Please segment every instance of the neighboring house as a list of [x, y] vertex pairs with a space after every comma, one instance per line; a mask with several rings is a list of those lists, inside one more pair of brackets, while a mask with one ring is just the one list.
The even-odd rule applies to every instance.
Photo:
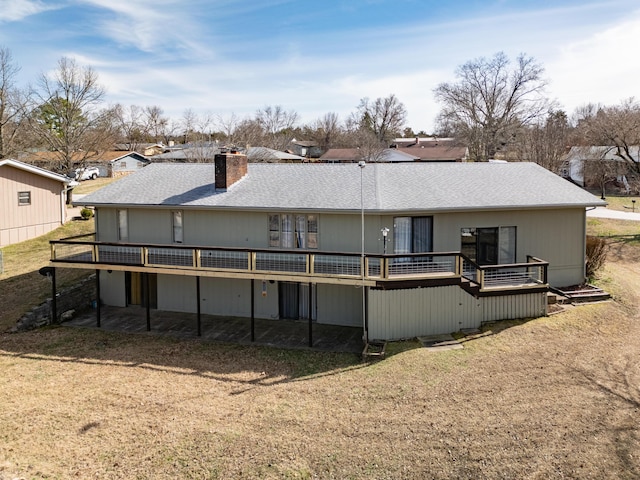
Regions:
[[49, 232], [63, 224], [66, 220], [66, 193], [68, 185], [73, 182], [70, 178], [15, 160], [0, 160], [0, 247], [34, 238]]
[[[388, 163], [415, 162], [421, 160], [418, 156], [407, 153], [394, 148], [388, 148], [377, 151], [367, 152], [357, 148], [340, 148], [338, 149], [330, 149], [319, 158], [319, 162], [332, 163], [356, 163], [361, 160]], [[367, 159], [367, 156], [376, 158], [374, 159]]]
[[[135, 152], [118, 150], [118, 145], [115, 145], [116, 150], [112, 150], [101, 152], [96, 152], [91, 155], [78, 154], [74, 154], [74, 170], [83, 169], [89, 167], [94, 167], [98, 169], [100, 177], [111, 177], [115, 172], [115, 176], [122, 176], [137, 170], [140, 161], [144, 164], [148, 163], [148, 159], [139, 153]], [[43, 168], [47, 168], [55, 165], [59, 163], [57, 155], [53, 152], [34, 152], [21, 158], [22, 161]], [[120, 164], [116, 163], [119, 160]]]
[[116, 178], [128, 175], [137, 171], [149, 164], [151, 162], [145, 156], [136, 152], [129, 152], [109, 161], [108, 168], [108, 176], [111, 177]]
[[157, 154], [152, 157], [152, 162], [169, 162], [190, 163], [194, 163], [206, 161], [211, 161], [212, 158], [222, 150], [213, 142], [200, 145], [194, 144], [173, 146], [163, 153]]
[[[625, 160], [616, 154], [617, 150], [615, 146], [572, 146], [561, 168], [561, 175], [582, 187], [600, 187], [603, 182], [616, 181], [628, 194], [631, 189], [632, 178], [637, 177], [637, 171]], [[634, 145], [632, 157], [635, 162], [639, 162], [640, 147]]]
[[301, 163], [307, 161], [305, 157], [284, 152], [265, 147], [249, 147], [246, 153], [249, 162], [256, 163], [260, 162], [281, 163]]
[[[466, 161], [468, 154], [466, 147], [446, 146], [436, 146], [432, 145], [423, 147], [389, 148], [373, 153], [377, 157], [375, 161], [392, 163], [401, 162], [459, 162]], [[350, 163], [360, 161], [365, 154], [360, 149], [354, 148], [343, 148], [339, 149], [330, 149], [320, 157], [319, 161], [330, 163]]]
[[287, 164], [249, 163], [244, 155], [220, 154], [213, 164], [154, 164], [83, 198], [78, 204], [96, 207], [96, 238], [55, 241], [51, 266], [98, 269], [97, 284], [101, 302], [112, 306], [147, 305], [151, 309], [254, 318], [306, 319], [318, 323], [364, 327], [366, 339], [397, 339], [480, 327], [481, 322], [546, 315], [548, 286], [577, 285], [585, 280], [586, 208], [606, 203], [541, 167], [528, 163]]
[[291, 143], [290, 148], [291, 152], [296, 155], [310, 159], [315, 159], [320, 157], [323, 153], [321, 148], [316, 142], [310, 141], [303, 141], [294, 139]]
[[452, 145], [456, 142], [454, 138], [444, 137], [442, 138], [433, 136], [435, 137], [413, 137], [409, 138], [399, 137], [394, 139], [392, 143], [393, 146], [399, 148], [408, 148], [417, 146], [438, 145], [443, 146], [448, 145]]
[[123, 151], [127, 152], [132, 151], [136, 152], [141, 153], [145, 156], [151, 156], [162, 153], [166, 151], [168, 147], [167, 147], [161, 143], [133, 143], [135, 144], [127, 143], [122, 143], [114, 145], [114, 150], [122, 152]]
[[465, 162], [468, 158], [468, 151], [467, 147], [448, 145], [425, 145], [423, 146], [405, 147], [407, 148], [398, 147], [397, 150], [407, 154], [418, 156], [420, 162]]
[[158, 144], [153, 144], [145, 145], [142, 149], [142, 153], [146, 156], [152, 156], [164, 153], [167, 149], [165, 145], [161, 143], [156, 143]]
[[418, 156], [420, 161], [429, 162], [463, 162], [468, 160], [468, 147], [457, 145], [453, 138], [441, 138], [433, 137], [421, 138], [417, 137], [413, 139], [396, 138], [392, 146], [405, 153]]

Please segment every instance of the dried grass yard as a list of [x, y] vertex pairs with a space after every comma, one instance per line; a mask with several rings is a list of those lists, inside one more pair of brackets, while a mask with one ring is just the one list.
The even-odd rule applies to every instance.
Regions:
[[[612, 250], [598, 284], [613, 294], [616, 301], [574, 308], [552, 317], [489, 325], [485, 335], [465, 343], [465, 349], [434, 353], [409, 342], [391, 344], [387, 360], [363, 364], [357, 356], [227, 345], [63, 327], [0, 336], [0, 478], [342, 478], [608, 478], [625, 479], [640, 478], [640, 244], [637, 226], [600, 219], [591, 226], [609, 234], [621, 230], [630, 236], [610, 239]], [[21, 285], [29, 296], [47, 295], [48, 283], [36, 273], [21, 272], [19, 276], [0, 276], [1, 332], [12, 325], [31, 299], [19, 294]]]

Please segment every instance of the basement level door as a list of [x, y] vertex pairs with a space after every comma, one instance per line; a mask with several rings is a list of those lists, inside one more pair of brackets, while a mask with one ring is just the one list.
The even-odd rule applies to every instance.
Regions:
[[[143, 273], [138, 272], [126, 272], [125, 277], [125, 285], [127, 297], [127, 305], [134, 305], [145, 306], [145, 285]], [[150, 308], [155, 309], [157, 308], [157, 274], [147, 274], [149, 278], [149, 291]]]
[[311, 305], [312, 309], [311, 314], [314, 321], [317, 319], [316, 311], [317, 305], [316, 299], [317, 295], [315, 284], [312, 284], [311, 295], [309, 293], [309, 285], [291, 282], [278, 282], [279, 302], [279, 318], [284, 319], [291, 319], [296, 320], [309, 318], [309, 302], [312, 301]]

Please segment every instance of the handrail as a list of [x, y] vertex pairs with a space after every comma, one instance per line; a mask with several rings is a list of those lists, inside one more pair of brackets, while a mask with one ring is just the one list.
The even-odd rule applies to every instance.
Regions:
[[526, 263], [516, 263], [493, 265], [479, 265], [461, 252], [431, 252], [396, 254], [366, 254], [362, 263], [362, 253], [293, 249], [255, 248], [130, 243], [91, 241], [83, 241], [78, 239], [94, 236], [93, 233], [51, 241], [51, 262], [83, 264], [122, 265], [198, 270], [304, 276], [308, 277], [361, 278], [371, 281], [419, 280], [433, 278], [464, 278], [478, 286], [480, 290], [523, 286], [547, 285], [547, 262], [528, 254]]

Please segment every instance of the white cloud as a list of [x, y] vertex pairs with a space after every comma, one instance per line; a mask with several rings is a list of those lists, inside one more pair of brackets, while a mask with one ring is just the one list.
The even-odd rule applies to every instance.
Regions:
[[[625, 16], [624, 8], [631, 0], [521, 12], [512, 11], [496, 16], [465, 16], [446, 24], [421, 19], [387, 27], [364, 25], [328, 32], [320, 29], [300, 35], [289, 35], [281, 31], [242, 29], [242, 18], [263, 13], [274, 0], [247, 3], [225, 0], [67, 0], [69, 4], [95, 7], [83, 12], [97, 38], [84, 42], [85, 38], [44, 44], [37, 56], [24, 52], [42, 65], [42, 58], [54, 58], [62, 53], [96, 69], [108, 90], [108, 102], [143, 105], [161, 105], [170, 116], [179, 118], [185, 109], [246, 116], [266, 105], [281, 105], [287, 110], [297, 110], [305, 123], [331, 111], [345, 118], [364, 96], [375, 98], [394, 94], [407, 106], [409, 127], [431, 131], [439, 108], [431, 94], [438, 83], [454, 80], [455, 68], [469, 60], [503, 50], [512, 58], [523, 50], [545, 65], [551, 84], [550, 91], [570, 113], [574, 105], [594, 101], [613, 103], [633, 94], [633, 79], [639, 76], [633, 60], [634, 39], [640, 34], [638, 14]], [[61, 34], [57, 26], [57, 38], [66, 40], [67, 31]], [[22, 0], [22, 4], [43, 5]], [[610, 9], [615, 2], [619, 10]]]
[[192, 8], [179, 0], [80, 0], [80, 2], [109, 11], [111, 15], [101, 16], [96, 24], [101, 33], [115, 43], [122, 46], [131, 47], [149, 53], [161, 54], [164, 47], [171, 46], [171, 51], [181, 51], [186, 57], [201, 57], [210, 53], [210, 48], [205, 48], [193, 38], [202, 38], [202, 33], [199, 26], [197, 16], [192, 15]]
[[570, 114], [576, 107], [589, 103], [616, 104], [627, 97], [639, 95], [638, 82], [640, 71], [637, 54], [637, 42], [640, 37], [640, 10], [626, 17], [624, 22], [601, 30], [586, 38], [571, 43], [561, 48], [558, 56], [552, 61], [547, 63], [547, 71], [552, 81], [549, 89], [560, 101]]
[[49, 10], [53, 10], [61, 7], [54, 5], [47, 5], [39, 0], [2, 0], [0, 3], [0, 22], [7, 21], [18, 21], [30, 16]]

